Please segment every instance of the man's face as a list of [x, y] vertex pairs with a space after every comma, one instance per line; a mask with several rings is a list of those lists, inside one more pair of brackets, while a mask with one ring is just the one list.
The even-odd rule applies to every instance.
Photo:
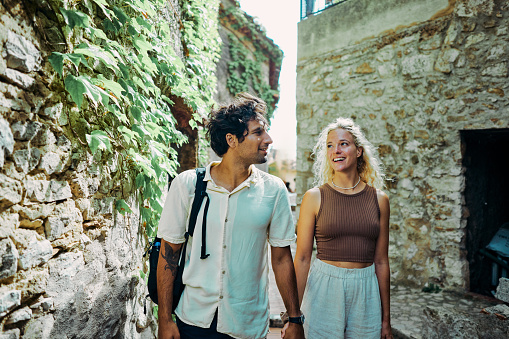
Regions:
[[237, 153], [240, 159], [239, 160], [245, 161], [246, 164], [261, 164], [267, 162], [268, 147], [273, 142], [266, 130], [266, 125], [262, 122], [255, 120], [250, 120], [247, 125], [247, 130], [244, 134], [244, 140], [237, 145]]

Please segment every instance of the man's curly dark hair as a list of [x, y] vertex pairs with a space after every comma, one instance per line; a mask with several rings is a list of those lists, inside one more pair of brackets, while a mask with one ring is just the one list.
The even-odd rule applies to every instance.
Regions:
[[248, 121], [255, 120], [268, 127], [268, 123], [265, 117], [267, 106], [263, 100], [250, 94], [244, 92], [238, 94], [231, 104], [222, 106], [211, 112], [209, 121], [207, 124], [207, 135], [210, 141], [211, 147], [218, 156], [222, 157], [228, 150], [229, 146], [226, 140], [226, 136], [229, 132], [238, 138], [239, 142], [243, 142], [248, 126]]

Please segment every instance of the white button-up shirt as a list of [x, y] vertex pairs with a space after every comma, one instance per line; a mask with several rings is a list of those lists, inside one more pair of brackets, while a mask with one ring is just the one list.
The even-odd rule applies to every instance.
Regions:
[[[290, 246], [296, 239], [294, 226], [287, 189], [281, 179], [259, 170], [252, 166], [252, 174], [241, 184], [231, 192], [215, 184], [210, 175], [210, 168], [219, 162], [207, 166], [204, 180], [208, 182], [206, 191], [210, 199], [210, 204], [207, 217], [206, 246], [208, 258], [200, 260], [201, 250], [203, 212], [207, 197], [203, 202], [197, 219], [194, 236], [189, 239], [183, 281], [186, 287], [175, 313], [183, 322], [196, 326], [206, 328], [210, 327], [216, 308], [218, 312], [218, 332], [224, 333], [236, 338], [262, 339], [267, 335], [269, 327], [267, 240], [271, 246], [278, 247]], [[173, 180], [165, 202], [158, 229], [158, 236], [171, 243], [177, 244], [183, 243], [195, 190], [196, 176], [195, 170], [189, 170], [180, 174]]]

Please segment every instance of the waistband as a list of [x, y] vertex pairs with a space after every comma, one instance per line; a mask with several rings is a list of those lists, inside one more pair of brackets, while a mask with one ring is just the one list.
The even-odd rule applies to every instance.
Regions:
[[352, 269], [340, 267], [328, 264], [324, 262], [319, 259], [315, 259], [313, 265], [313, 269], [318, 271], [323, 274], [328, 275], [332, 277], [346, 279], [355, 279], [371, 277], [375, 274], [375, 265], [373, 264], [365, 268], [356, 269]]

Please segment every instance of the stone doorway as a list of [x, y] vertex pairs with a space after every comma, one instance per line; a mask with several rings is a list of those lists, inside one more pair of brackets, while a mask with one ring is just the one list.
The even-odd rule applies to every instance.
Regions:
[[466, 184], [464, 194], [465, 202], [464, 217], [467, 223], [465, 244], [470, 273], [470, 291], [487, 295], [490, 295], [497, 285], [492, 283], [499, 280], [493, 274], [501, 275], [502, 267], [495, 261], [480, 253], [489, 243], [503, 223], [509, 222], [509, 129], [490, 129], [488, 130], [479, 130], [461, 131], [463, 165]]

